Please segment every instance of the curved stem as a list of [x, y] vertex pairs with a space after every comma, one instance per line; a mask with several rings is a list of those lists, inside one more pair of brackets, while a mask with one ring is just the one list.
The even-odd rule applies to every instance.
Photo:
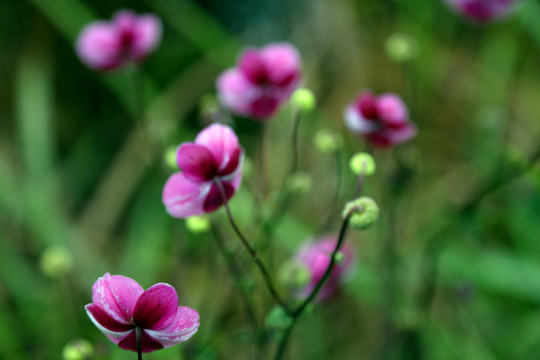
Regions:
[[142, 346], [141, 341], [142, 331], [141, 327], [137, 326], [136, 327], [135, 329], [136, 333], [136, 343], [138, 358], [138, 360], [142, 360]]
[[276, 303], [283, 308], [286, 313], [291, 314], [291, 311], [289, 307], [281, 297], [278, 292], [266, 267], [261, 260], [257, 252], [249, 243], [246, 238], [240, 230], [235, 222], [229, 207], [228, 202], [222, 182], [219, 178], [215, 178], [214, 181], [218, 188], [224, 204], [228, 219], [233, 229], [252, 258], [255, 262], [259, 270], [262, 275], [267, 287]]
[[343, 220], [336, 245], [331, 255], [330, 262], [324, 274], [306, 299], [300, 304], [298, 308], [291, 313], [292, 320], [289, 326], [286, 328], [282, 337], [276, 353], [275, 360], [279, 360], [283, 358], [291, 332], [296, 323], [298, 318], [301, 316], [308, 306], [316, 297], [332, 273], [336, 260], [336, 255], [340, 250], [344, 242], [349, 223], [350, 217], [355, 209], [352, 209]]

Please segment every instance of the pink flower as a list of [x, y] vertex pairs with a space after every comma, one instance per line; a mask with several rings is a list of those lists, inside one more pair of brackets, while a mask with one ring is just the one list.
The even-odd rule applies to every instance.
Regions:
[[159, 44], [161, 37], [162, 25], [158, 17], [152, 14], [145, 14], [138, 16], [129, 10], [120, 10], [110, 22], [104, 21], [96, 21], [85, 26], [80, 33], [76, 43], [76, 52], [82, 62], [92, 69], [102, 71], [115, 69], [132, 62], [139, 62], [149, 55]]
[[220, 75], [217, 81], [217, 89], [222, 103], [236, 114], [252, 117], [261, 120], [271, 117], [277, 110], [282, 103], [288, 100], [294, 90], [299, 86], [301, 75], [301, 60], [298, 51], [291, 45], [287, 43], [274, 43], [265, 46], [260, 49], [250, 48], [244, 51], [238, 61], [237, 67], [228, 69]]
[[448, 5], [458, 13], [470, 19], [479, 23], [484, 23], [501, 19], [511, 12], [515, 7], [519, 0], [444, 0]]
[[[315, 242], [306, 242], [301, 248], [297, 255], [297, 259], [308, 268], [311, 277], [310, 282], [305, 288], [301, 290], [300, 295], [304, 297], [308, 296], [322, 278], [331, 261], [331, 255], [335, 248], [337, 239], [334, 235], [330, 237], [325, 237]], [[325, 300], [336, 294], [339, 291], [341, 283], [345, 280], [347, 274], [349, 273], [354, 262], [354, 252], [348, 244], [344, 243], [340, 251], [344, 257], [342, 261], [335, 265], [329, 278], [318, 294], [317, 300]]]
[[218, 124], [213, 124], [201, 131], [193, 143], [184, 143], [177, 150], [177, 164], [181, 171], [170, 176], [163, 189], [162, 200], [169, 214], [174, 217], [183, 218], [213, 211], [220, 207], [224, 202], [218, 185], [217, 180], [222, 184], [227, 200], [231, 198], [240, 185], [242, 177], [242, 166], [244, 153], [238, 142], [237, 136], [230, 127]]
[[354, 133], [363, 135], [374, 145], [378, 147], [389, 147], [401, 144], [408, 141], [416, 135], [416, 126], [408, 120], [408, 109], [402, 100], [398, 95], [389, 93], [381, 95], [378, 97], [369, 92], [363, 92], [356, 97], [346, 108], [344, 114], [345, 123], [349, 130]]
[[136, 326], [142, 328], [141, 337], [142, 352], [149, 352], [170, 347], [187, 340], [197, 332], [199, 325], [199, 314], [194, 310], [188, 307], [178, 306], [178, 297], [174, 288], [170, 284], [158, 283], [145, 290], [133, 279], [118, 275], [111, 276], [109, 272], [96, 281], [93, 286], [92, 303], [85, 306], [88, 315], [94, 324], [113, 342], [121, 348], [126, 350], [137, 351], [136, 342]]

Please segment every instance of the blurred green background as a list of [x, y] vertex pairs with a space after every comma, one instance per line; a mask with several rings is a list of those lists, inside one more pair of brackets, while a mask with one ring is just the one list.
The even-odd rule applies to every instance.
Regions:
[[[166, 150], [192, 138], [206, 124], [200, 97], [213, 92], [217, 74], [233, 64], [243, 47], [286, 39], [299, 48], [303, 58], [305, 85], [317, 95], [318, 105], [300, 124], [300, 169], [312, 175], [313, 188], [307, 194], [297, 194], [277, 229], [272, 249], [266, 258], [273, 275], [304, 239], [338, 231], [341, 206], [354, 189], [355, 176], [346, 170], [346, 161], [353, 153], [364, 150], [363, 141], [346, 133], [342, 120], [343, 108], [361, 88], [401, 94], [420, 132], [410, 145], [375, 153], [378, 174], [367, 179], [364, 193], [378, 201], [382, 217], [374, 228], [348, 235], [360, 261], [340, 297], [317, 307], [301, 318], [291, 338], [289, 359], [540, 359], [540, 171], [534, 166], [540, 138], [540, 3], [529, 0], [507, 21], [485, 26], [472, 25], [447, 9], [441, 1], [264, 0], [136, 0], [26, 0], [0, 2], [0, 245], [0, 359], [59, 359], [65, 344], [80, 337], [94, 344], [94, 359], [133, 359], [136, 355], [117, 348], [87, 318], [83, 306], [91, 301], [92, 283], [106, 272], [132, 277], [146, 288], [157, 282], [169, 282], [179, 291], [180, 303], [200, 311], [201, 329], [190, 341], [173, 348], [145, 355], [144, 359], [241, 359], [266, 358], [255, 354], [241, 300], [210, 233], [188, 232], [184, 221], [167, 216], [161, 201], [161, 189], [172, 171], [163, 159]], [[106, 18], [123, 8], [156, 13], [165, 24], [162, 45], [143, 65], [144, 117], [138, 119], [131, 74], [126, 71], [100, 75], [80, 64], [72, 48], [79, 30], [91, 20]], [[260, 164], [260, 125], [245, 119], [235, 119], [235, 127], [252, 166], [239, 193], [232, 200], [233, 213], [250, 239], [257, 239], [259, 206], [255, 205], [253, 189], [261, 186], [261, 170], [267, 175], [264, 211], [268, 210], [289, 164], [292, 125], [287, 107], [265, 129], [266, 163]], [[210, 216], [246, 270], [261, 321], [271, 309], [271, 299], [220, 210]], [[341, 132], [346, 140], [338, 156], [318, 153], [311, 139], [323, 127]], [[417, 53], [407, 61], [396, 61], [387, 52], [387, 38], [396, 33], [407, 34], [417, 43]], [[268, 331], [267, 358], [273, 353], [278, 331]], [[341, 196], [335, 208], [329, 208], [338, 183]]]

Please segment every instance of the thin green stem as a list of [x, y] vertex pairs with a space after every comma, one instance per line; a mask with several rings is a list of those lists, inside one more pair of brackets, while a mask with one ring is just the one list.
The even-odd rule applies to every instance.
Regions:
[[349, 223], [350, 217], [355, 209], [352, 209], [345, 217], [343, 220], [336, 245], [330, 257], [330, 262], [325, 272], [322, 277], [308, 296], [298, 307], [297, 309], [290, 314], [292, 319], [291, 324], [285, 329], [276, 353], [275, 360], [280, 360], [284, 355], [291, 332], [298, 319], [303, 313], [311, 302], [314, 300], [321, 290], [330, 276], [336, 263], [336, 255], [340, 250], [344, 242]]
[[142, 331], [141, 327], [138, 326], [137, 325], [135, 329], [136, 333], [136, 344], [137, 350], [138, 360], [142, 360], [142, 346], [141, 341]]
[[243, 245], [253, 259], [259, 270], [274, 301], [289, 314], [291, 314], [291, 310], [279, 294], [266, 267], [260, 258], [257, 252], [249, 243], [246, 238], [240, 230], [235, 222], [229, 207], [228, 202], [222, 182], [219, 178], [215, 178], [214, 182], [217, 186], [220, 192], [229, 222]]
[[221, 233], [216, 229], [214, 229], [212, 237], [215, 239], [217, 246], [225, 262], [229, 272], [239, 292], [245, 307], [247, 318], [251, 325], [255, 339], [257, 344], [260, 344], [261, 336], [254, 305], [252, 300], [243, 284], [242, 273], [241, 269], [231, 253], [227, 250]]

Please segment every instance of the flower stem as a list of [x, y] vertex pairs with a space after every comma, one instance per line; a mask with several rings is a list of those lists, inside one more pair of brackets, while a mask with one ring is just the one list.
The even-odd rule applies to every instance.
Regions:
[[141, 327], [137, 326], [135, 329], [136, 333], [136, 343], [138, 358], [138, 360], [142, 360], [142, 346], [141, 341], [142, 331]]
[[291, 311], [289, 307], [281, 297], [278, 292], [266, 267], [261, 260], [257, 252], [249, 243], [246, 238], [240, 230], [235, 222], [229, 207], [227, 198], [221, 180], [215, 177], [214, 182], [217, 186], [220, 192], [224, 204], [228, 219], [233, 229], [252, 258], [256, 264], [274, 300], [287, 314], [291, 314]]
[[291, 332], [299, 317], [301, 316], [308, 306], [316, 297], [332, 273], [336, 260], [336, 255], [340, 250], [344, 242], [349, 223], [350, 217], [355, 209], [352, 209], [345, 217], [343, 220], [336, 245], [331, 255], [330, 262], [324, 274], [308, 296], [290, 315], [292, 318], [290, 325], [285, 329], [276, 353], [275, 360], [279, 360], [283, 358]]

